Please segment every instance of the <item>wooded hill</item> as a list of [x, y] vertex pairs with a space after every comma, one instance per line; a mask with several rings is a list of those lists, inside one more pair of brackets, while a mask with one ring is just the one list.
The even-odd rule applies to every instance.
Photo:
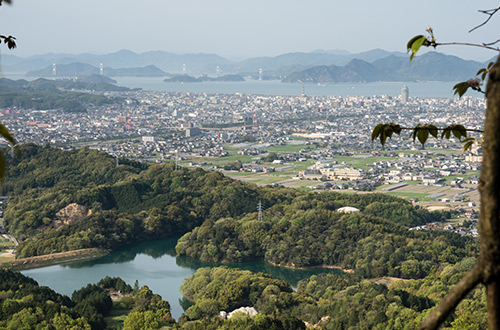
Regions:
[[[306, 324], [308, 328], [329, 329], [416, 329], [428, 313], [474, 264], [475, 260], [468, 258], [453, 265], [444, 265], [427, 277], [419, 280], [399, 281], [386, 285], [362, 279], [354, 275], [318, 274], [299, 282], [297, 290], [293, 292], [287, 284], [264, 275], [225, 267], [211, 268], [201, 268], [192, 276], [186, 279], [181, 288], [184, 295], [194, 303], [178, 321], [182, 329], [281, 329], [280, 324], [285, 329], [304, 329]], [[483, 289], [476, 288], [446, 321], [442, 329], [486, 329], [485, 293]], [[223, 322], [218, 316], [218, 311], [223, 310], [228, 306], [231, 308], [243, 306], [254, 306], [260, 314], [252, 318], [242, 315]]]
[[[291, 189], [263, 187], [230, 179], [218, 172], [184, 168], [176, 171], [172, 164], [146, 164], [121, 158], [117, 167], [115, 158], [105, 153], [87, 149], [65, 151], [26, 143], [21, 149], [22, 157], [12, 159], [7, 155], [8, 168], [2, 192], [10, 197], [4, 220], [7, 229], [20, 240], [16, 256], [23, 257], [94, 247], [112, 250], [138, 242], [176, 235], [187, 234], [178, 242], [177, 253], [208, 261], [235, 262], [256, 259], [263, 259], [280, 265], [302, 267], [327, 265], [353, 269], [362, 276], [375, 276], [386, 275], [421, 278], [444, 262], [454, 263], [462, 258], [477, 255], [477, 241], [444, 232], [410, 232], [407, 227], [445, 219], [441, 213], [430, 213], [398, 198], [380, 194], [356, 195], [329, 192], [311, 193]], [[341, 214], [335, 210], [344, 206], [354, 206], [362, 211], [357, 214]], [[257, 221], [256, 206], [260, 200], [265, 207], [262, 221]]]
[[120, 98], [113, 98], [102, 95], [70, 91], [65, 91], [64, 89], [90, 90], [103, 91], [120, 91], [129, 90], [128, 88], [120, 87], [101, 82], [95, 83], [65, 80], [55, 81], [43, 79], [39, 79], [29, 82], [25, 80], [11, 80], [0, 77], [0, 108], [19, 107], [26, 109], [36, 109], [40, 110], [55, 109], [61, 109], [67, 112], [79, 112], [86, 111], [86, 106], [90, 104], [97, 106], [116, 103], [121, 101]]

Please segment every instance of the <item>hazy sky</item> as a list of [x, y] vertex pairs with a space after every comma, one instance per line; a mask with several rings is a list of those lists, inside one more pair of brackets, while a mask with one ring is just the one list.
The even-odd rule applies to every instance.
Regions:
[[[1, 52], [21, 56], [48, 53], [109, 53], [126, 48], [139, 53], [154, 50], [162, 50], [177, 53], [214, 53], [231, 58], [245, 58], [257, 56], [274, 56], [288, 52], [307, 52], [319, 49], [343, 49], [352, 52], [359, 52], [377, 48], [393, 51], [405, 51], [406, 42], [414, 35], [423, 34], [428, 25], [432, 26], [439, 41], [491, 42], [500, 38], [500, 14], [493, 18], [488, 25], [477, 31], [469, 34], [468, 30], [483, 21], [487, 17], [479, 13], [478, 9], [490, 9], [500, 6], [500, 1], [440, 0], [357, 0], [343, 1], [331, 0], [177, 0], [13, 0], [13, 5], [0, 7], [0, 34], [13, 35], [18, 38], [18, 49], [9, 52], [3, 44]], [[459, 47], [448, 47], [440, 50], [466, 58], [485, 60], [494, 56], [495, 52]]]

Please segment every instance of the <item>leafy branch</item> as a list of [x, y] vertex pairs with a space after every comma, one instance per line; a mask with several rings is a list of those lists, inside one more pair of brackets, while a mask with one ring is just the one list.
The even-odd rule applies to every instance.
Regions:
[[398, 124], [392, 123], [387, 124], [379, 124], [373, 129], [371, 138], [372, 142], [378, 138], [383, 147], [384, 146], [388, 138], [392, 138], [394, 134], [400, 135], [403, 130], [408, 130], [412, 131], [411, 136], [415, 142], [416, 138], [423, 146], [428, 139], [430, 135], [437, 139], [439, 138], [438, 132], [441, 131], [441, 139], [445, 138], [449, 140], [451, 137], [455, 137], [462, 143], [464, 143], [463, 150], [464, 152], [471, 149], [474, 143], [478, 142], [477, 138], [473, 137], [467, 137], [467, 132], [483, 133], [483, 130], [473, 129], [468, 129], [461, 125], [453, 125], [443, 128], [439, 128], [433, 125], [425, 124], [424, 125], [420, 124], [412, 128], [408, 127], [402, 127]]
[[9, 49], [13, 49], [17, 46], [15, 41], [16, 39], [16, 38], [10, 35], [8, 36], [0, 35], [0, 43], [1, 45], [2, 41], [6, 44]]
[[[15, 43], [16, 38], [15, 37], [11, 35], [7, 36], [3, 35], [0, 35], [0, 43], [1, 45], [2, 41], [6, 44], [9, 49], [13, 49], [16, 48], [16, 41]], [[12, 3], [12, 0], [0, 0], [0, 7], [5, 1], [5, 3], [10, 4]]]
[[[491, 46], [499, 42], [500, 42], [500, 39], [494, 42], [480, 44], [456, 42], [440, 43], [437, 42], [431, 27], [426, 28], [428, 36], [418, 35], [409, 40], [407, 44], [407, 51], [411, 53], [410, 60], [411, 62], [422, 46], [436, 48], [437, 46], [450, 45], [459, 45], [480, 47], [500, 52], [500, 48]], [[466, 93], [469, 88], [476, 91], [484, 94], [485, 92], [480, 88], [490, 71], [494, 63], [490, 62], [487, 67], [479, 70], [476, 74], [477, 78], [473, 78], [463, 82], [458, 83], [453, 87], [454, 95], [458, 94], [460, 98]], [[496, 9], [482, 12], [492, 12], [491, 16], [500, 9], [500, 7]], [[490, 17], [483, 25], [492, 17]]]

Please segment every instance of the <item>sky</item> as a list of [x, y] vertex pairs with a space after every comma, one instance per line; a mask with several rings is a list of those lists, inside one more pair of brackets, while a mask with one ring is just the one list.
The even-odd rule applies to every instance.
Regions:
[[[493, 17], [487, 25], [469, 34], [468, 30], [484, 21], [488, 17], [477, 10], [500, 7], [500, 1], [440, 0], [360, 0], [356, 1], [320, 0], [143, 0], [13, 0], [13, 4], [0, 6], [0, 35], [15, 35], [19, 47], [12, 52], [2, 45], [1, 52], [23, 57], [48, 53], [61, 53], [76, 54], [88, 52], [102, 54], [128, 49], [137, 53], [159, 50], [180, 54], [191, 53], [213, 53], [232, 59], [242, 59], [259, 56], [275, 56], [290, 52], [308, 52], [320, 49], [339, 49], [356, 53], [378, 48], [393, 51], [406, 52], [406, 42], [415, 35], [424, 34], [427, 26], [433, 27], [438, 42], [456, 41], [481, 43], [494, 41], [500, 38], [500, 13]], [[437, 50], [465, 58], [484, 61], [495, 56], [497, 52], [471, 47], [448, 46]]]

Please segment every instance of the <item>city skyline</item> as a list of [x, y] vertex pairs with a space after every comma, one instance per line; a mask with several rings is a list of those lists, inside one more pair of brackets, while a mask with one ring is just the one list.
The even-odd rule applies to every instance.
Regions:
[[[485, 26], [471, 33], [467, 31], [488, 18], [477, 10], [498, 7], [496, 1], [484, 1], [480, 4], [463, 2], [458, 6], [451, 0], [432, 2], [428, 0], [410, 3], [387, 0], [376, 2], [333, 2], [321, 0], [310, 2], [277, 0], [270, 3], [260, 0], [247, 3], [238, 3], [227, 0], [216, 0], [209, 2], [198, 0], [164, 2], [156, 0], [141, 2], [111, 0], [104, 2], [93, 0], [82, 2], [64, 2], [60, 0], [37, 1], [33, 0], [14, 0], [12, 5], [0, 6], [0, 32], [5, 35], [13, 35], [17, 38], [18, 48], [12, 52], [1, 48], [2, 53], [24, 57], [47, 53], [110, 53], [125, 49], [140, 53], [156, 50], [161, 50], [179, 54], [192, 53], [213, 53], [235, 60], [259, 56], [275, 56], [290, 52], [309, 52], [320, 49], [328, 50], [339, 49], [357, 53], [377, 48], [393, 51], [405, 51], [406, 42], [414, 35], [423, 34], [428, 25], [433, 27], [438, 41], [491, 42], [498, 39], [496, 32], [500, 24], [500, 20], [496, 16]], [[495, 52], [469, 47], [441, 47], [439, 51], [469, 59], [484, 61], [494, 56]]]

